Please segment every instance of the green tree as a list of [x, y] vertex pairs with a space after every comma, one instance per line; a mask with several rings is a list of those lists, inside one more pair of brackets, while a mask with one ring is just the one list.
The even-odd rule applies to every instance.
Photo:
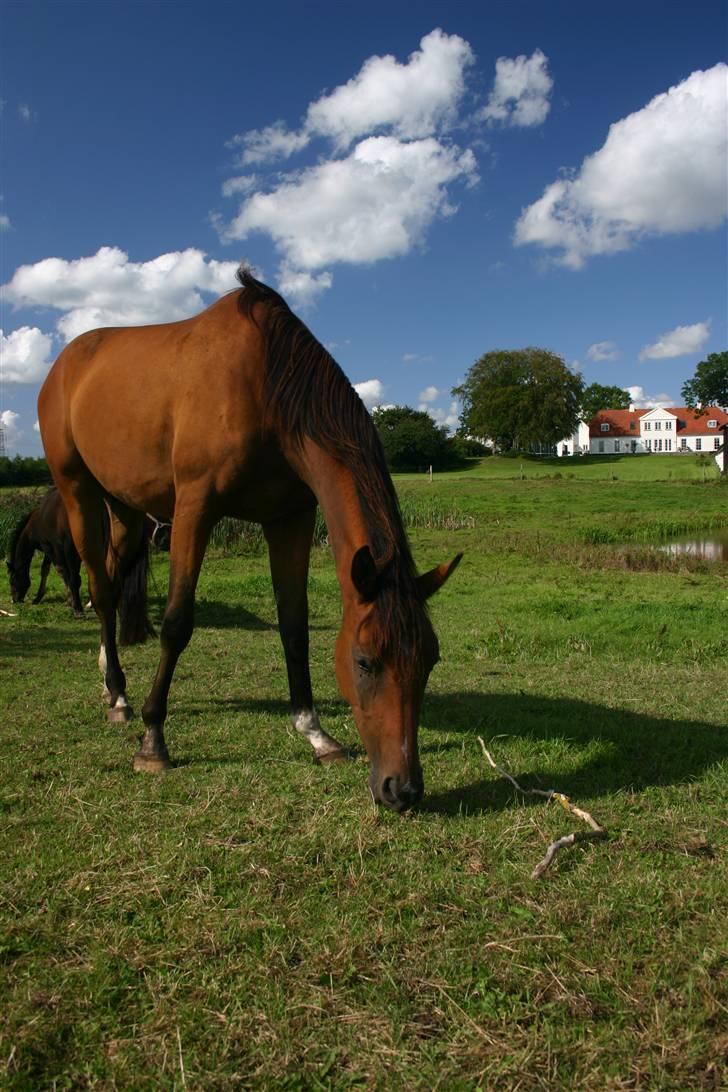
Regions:
[[582, 421], [588, 422], [598, 411], [606, 409], [628, 409], [631, 403], [631, 396], [627, 391], [617, 386], [592, 383], [583, 390], [580, 415]]
[[573, 433], [578, 423], [583, 387], [583, 379], [570, 370], [561, 358], [543, 348], [528, 348], [520, 350], [494, 350], [483, 355], [470, 369], [464, 382], [451, 393], [462, 401], [462, 423], [468, 434], [484, 439], [492, 439], [501, 450], [526, 449], [533, 443], [552, 444]]
[[448, 464], [449, 458], [447, 429], [438, 427], [430, 416], [425, 412], [415, 410], [407, 406], [395, 406], [373, 410], [373, 420], [379, 434], [389, 465], [396, 470], [409, 470], [424, 469], [431, 465], [439, 470]]
[[728, 410], [728, 350], [717, 353], [712, 353], [708, 355], [707, 359], [697, 364], [694, 377], [683, 385], [681, 393], [686, 405], [694, 409], [699, 404], [706, 406], [714, 405]]

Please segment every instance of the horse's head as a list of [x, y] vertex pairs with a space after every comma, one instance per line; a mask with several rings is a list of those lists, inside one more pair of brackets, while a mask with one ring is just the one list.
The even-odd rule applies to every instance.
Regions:
[[351, 576], [354, 592], [346, 607], [336, 649], [336, 672], [340, 690], [352, 707], [356, 724], [370, 760], [370, 788], [375, 802], [384, 804], [399, 813], [421, 800], [424, 784], [418, 754], [417, 735], [422, 699], [429, 674], [439, 658], [438, 641], [427, 614], [425, 602], [445, 581], [458, 564], [462, 555], [421, 576], [405, 590], [397, 581], [379, 573], [368, 546], [364, 546], [353, 556]]
[[9, 579], [11, 596], [13, 603], [22, 603], [30, 587], [31, 582], [29, 572], [29, 566], [21, 565], [15, 565], [11, 559], [6, 561]]

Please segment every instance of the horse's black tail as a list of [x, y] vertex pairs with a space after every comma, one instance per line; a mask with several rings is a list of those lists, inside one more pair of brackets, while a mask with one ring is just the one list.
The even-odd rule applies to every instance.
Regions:
[[119, 617], [120, 629], [119, 640], [121, 645], [144, 643], [148, 636], [153, 636], [155, 632], [147, 613], [147, 587], [149, 568], [149, 558], [148, 539], [146, 531], [142, 534], [138, 548], [134, 555], [121, 565], [121, 594], [119, 604]]

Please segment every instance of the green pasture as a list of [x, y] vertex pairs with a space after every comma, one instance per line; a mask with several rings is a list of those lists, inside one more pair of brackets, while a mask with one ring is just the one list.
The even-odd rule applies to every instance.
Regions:
[[[728, 490], [693, 457], [652, 457], [599, 462], [487, 460], [460, 474], [397, 478], [416, 557], [423, 570], [464, 549], [465, 561], [431, 605], [443, 657], [428, 685], [420, 741], [427, 795], [418, 810], [403, 817], [375, 809], [368, 798], [364, 756], [338, 768], [315, 767], [307, 744], [288, 729], [285, 676], [266, 561], [255, 538], [227, 528], [205, 561], [199, 589], [196, 632], [174, 678], [167, 735], [176, 768], [161, 779], [131, 774], [140, 721], [110, 727], [102, 715], [95, 621], [74, 622], [54, 575], [44, 604], [12, 607], [4, 585], [0, 605], [17, 616], [0, 616], [2, 731], [0, 799], [0, 1087], [11, 1089], [348, 1089], [718, 1089], [728, 1082], [728, 569], [725, 564], [671, 559], [655, 548], [666, 532], [728, 528]], [[336, 691], [332, 662], [340, 602], [330, 551], [322, 544], [314, 549], [310, 579], [312, 672], [322, 720], [341, 741], [357, 747], [353, 718]], [[521, 797], [484, 761], [477, 736], [523, 785], [561, 790], [608, 828], [610, 839], [566, 849], [539, 882], [528, 877], [550, 841], [581, 826], [556, 805]], [[152, 642], [124, 653], [131, 701], [139, 708], [155, 670], [157, 650]], [[153, 614], [161, 618], [168, 558], [154, 555]]]

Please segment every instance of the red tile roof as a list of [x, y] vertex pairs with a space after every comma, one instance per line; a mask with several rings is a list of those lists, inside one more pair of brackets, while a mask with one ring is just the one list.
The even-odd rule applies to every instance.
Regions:
[[[707, 407], [703, 412], [684, 407], [672, 407], [667, 410], [677, 417], [677, 435], [721, 436], [721, 426], [728, 424], [728, 413], [716, 407]], [[717, 420], [717, 427], [709, 428], [707, 422], [711, 420]]]
[[[601, 410], [589, 422], [589, 438], [624, 437], [638, 438], [640, 434], [640, 418], [652, 411], [650, 407], [632, 410]], [[722, 426], [728, 424], [728, 413], [717, 407], [709, 407], [703, 411], [699, 411], [684, 407], [670, 407], [665, 410], [677, 418], [676, 436], [722, 436]], [[713, 428], [708, 427], [708, 420], [717, 420], [717, 426]], [[601, 424], [609, 424], [609, 429], [603, 432], [601, 428]]]
[[[647, 408], [632, 410], [601, 410], [589, 422], [589, 431], [590, 437], [599, 437], [604, 438], [608, 436], [639, 438], [640, 434], [639, 422], [641, 417], [651, 411]], [[601, 428], [601, 424], [609, 424], [609, 429], [603, 432]], [[630, 429], [630, 423], [635, 427]]]

